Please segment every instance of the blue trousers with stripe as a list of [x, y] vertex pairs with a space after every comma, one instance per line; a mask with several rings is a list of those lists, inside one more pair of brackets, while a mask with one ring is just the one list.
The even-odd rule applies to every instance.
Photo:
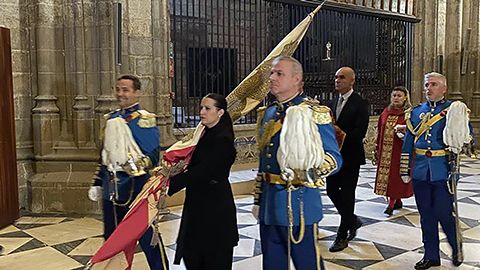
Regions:
[[[260, 224], [260, 234], [263, 257], [263, 270], [287, 270], [289, 261], [287, 256], [288, 250], [288, 227], [284, 226], [280, 226]], [[323, 261], [320, 254], [320, 250], [317, 241], [317, 224], [305, 225], [305, 232], [303, 240], [300, 243], [296, 244], [291, 243], [291, 257], [296, 269], [307, 270], [323, 270], [325, 269]], [[298, 239], [300, 228], [299, 226], [293, 226], [293, 234], [296, 240]]]
[[413, 188], [418, 209], [420, 216], [421, 227], [425, 253], [424, 258], [429, 260], [440, 261], [439, 240], [439, 236], [438, 223], [440, 223], [454, 254], [458, 251], [456, 243], [456, 230], [455, 219], [452, 213], [453, 209], [453, 196], [449, 192], [446, 181], [438, 181], [432, 182], [427, 179], [427, 181], [420, 181], [413, 179]]

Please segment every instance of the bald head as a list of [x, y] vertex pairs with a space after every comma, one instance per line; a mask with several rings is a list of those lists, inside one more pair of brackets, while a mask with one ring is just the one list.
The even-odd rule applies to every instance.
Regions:
[[335, 90], [341, 94], [345, 94], [352, 89], [355, 82], [355, 73], [353, 69], [349, 67], [340, 67], [335, 74]]

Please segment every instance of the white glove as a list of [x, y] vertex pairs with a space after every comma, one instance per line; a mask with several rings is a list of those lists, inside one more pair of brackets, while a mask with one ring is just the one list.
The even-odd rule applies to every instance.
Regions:
[[257, 219], [255, 220], [259, 221], [259, 205], [253, 205], [252, 210], [251, 209], [252, 215]]
[[396, 134], [398, 138], [403, 139], [405, 135], [403, 133], [399, 132], [396, 133]]
[[102, 197], [102, 188], [99, 186], [91, 186], [88, 192], [88, 196], [91, 201], [99, 201]]

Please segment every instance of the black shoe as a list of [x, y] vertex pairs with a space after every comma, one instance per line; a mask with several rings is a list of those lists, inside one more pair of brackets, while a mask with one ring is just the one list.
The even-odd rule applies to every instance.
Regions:
[[357, 217], [354, 225], [349, 231], [347, 239], [349, 241], [353, 240], [356, 236], [357, 235], [357, 231], [363, 224], [361, 220]]
[[402, 208], [403, 206], [403, 205], [402, 201], [398, 200], [397, 200], [394, 205], [393, 208], [393, 210], [397, 210]]
[[460, 266], [463, 262], [463, 257], [461, 260], [459, 257], [458, 253], [454, 254], [452, 256], [452, 264], [456, 267]]
[[439, 266], [441, 265], [440, 261], [434, 261], [427, 259], [423, 258], [422, 260], [416, 263], [414, 268], [417, 269], [429, 269], [431, 267], [435, 266]]
[[348, 240], [346, 239], [342, 239], [338, 238], [336, 239], [335, 239], [334, 243], [330, 246], [329, 251], [332, 252], [337, 252], [341, 251], [347, 247], [348, 247]]
[[384, 210], [384, 214], [389, 215], [387, 216], [392, 216], [393, 214], [393, 208], [387, 207], [385, 211]]

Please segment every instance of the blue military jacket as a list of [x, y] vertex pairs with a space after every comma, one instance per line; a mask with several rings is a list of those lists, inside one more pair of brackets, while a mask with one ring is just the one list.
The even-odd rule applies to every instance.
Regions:
[[429, 126], [425, 132], [419, 136], [414, 135], [415, 132], [408, 128], [404, 139], [404, 143], [402, 153], [408, 153], [409, 159], [409, 164], [412, 169], [411, 174], [413, 181], [427, 181], [428, 178], [431, 181], [446, 181], [449, 173], [448, 155], [440, 156], [431, 156], [420, 154], [416, 154], [416, 149], [429, 150], [446, 150], [447, 146], [443, 143], [443, 131], [446, 125], [446, 113], [452, 102], [447, 100], [443, 100], [438, 102], [425, 102], [413, 108], [406, 120], [410, 121], [412, 129], [418, 129], [422, 123], [422, 119], [430, 119], [436, 115], [442, 116], [440, 120]]
[[[126, 119], [128, 125], [131, 130], [134, 139], [144, 155], [149, 158], [153, 166], [157, 166], [159, 161], [160, 138], [159, 131], [155, 122], [155, 116], [141, 109], [139, 105], [136, 104], [131, 107], [124, 109], [119, 109], [108, 114], [108, 119], [119, 117]], [[116, 173], [118, 180], [117, 184], [118, 190], [118, 202], [122, 203], [133, 200], [141, 190], [143, 186], [150, 176], [148, 173], [142, 176], [132, 177], [125, 172], [121, 171]], [[114, 186], [111, 180], [112, 176], [105, 165], [100, 165], [99, 169], [95, 177], [95, 184], [101, 184], [103, 189], [103, 199], [110, 200], [110, 195], [114, 190]]]
[[[260, 209], [260, 221], [267, 225], [273, 225], [288, 226], [287, 205], [287, 193], [285, 185], [261, 182]], [[319, 188], [301, 187], [292, 192], [292, 199], [293, 219], [294, 225], [298, 226], [300, 222], [300, 201], [303, 201], [305, 225], [309, 225], [317, 223], [322, 219], [323, 215], [322, 210], [321, 193]], [[329, 173], [335, 173], [341, 168], [342, 160], [331, 119], [331, 115], [328, 107], [317, 105], [324, 110], [323, 119], [328, 119], [322, 123], [324, 124], [316, 123], [322, 139], [325, 153], [334, 161], [335, 165]], [[260, 153], [259, 172], [280, 175], [280, 170], [277, 158], [277, 152], [279, 147], [280, 137], [280, 130], [278, 130], [270, 139]], [[275, 103], [266, 108], [263, 118], [256, 124], [260, 126], [258, 137], [265, 136], [264, 132], [269, 132], [266, 127], [267, 122], [272, 121], [283, 121], [287, 107], [298, 105], [306, 100], [306, 96], [300, 95], [291, 100], [280, 105]]]

